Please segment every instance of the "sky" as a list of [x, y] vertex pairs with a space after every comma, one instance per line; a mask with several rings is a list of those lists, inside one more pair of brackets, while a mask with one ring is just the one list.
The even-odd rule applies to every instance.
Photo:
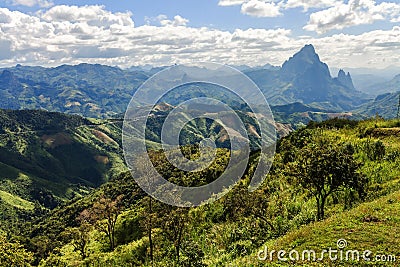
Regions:
[[313, 44], [322, 61], [332, 67], [343, 68], [375, 68], [400, 67], [400, 0], [196, 0], [122, 0], [118, 1], [102, 0], [85, 0], [81, 1], [63, 0], [0, 0], [0, 67], [13, 66], [17, 64], [28, 65], [55, 66], [64, 64], [95, 63], [123, 67], [146, 65], [159, 66], [209, 61], [233, 65], [259, 66], [269, 64], [280, 66], [286, 60], [306, 44]]

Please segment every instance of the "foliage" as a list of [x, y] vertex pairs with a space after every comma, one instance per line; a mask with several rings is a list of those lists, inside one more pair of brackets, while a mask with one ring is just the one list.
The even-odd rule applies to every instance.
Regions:
[[19, 267], [30, 267], [33, 260], [33, 253], [29, 252], [17, 241], [12, 242], [8, 241], [8, 237], [4, 233], [0, 232], [0, 266]]
[[360, 166], [353, 158], [354, 149], [350, 145], [344, 146], [339, 144], [325, 137], [318, 136], [310, 140], [309, 144], [298, 151], [297, 161], [293, 164], [290, 175], [295, 176], [303, 187], [305, 188], [315, 197], [317, 205], [317, 220], [324, 220], [325, 205], [327, 198], [333, 194], [346, 188], [356, 190], [362, 197], [366, 181], [362, 175], [358, 172]]
[[[32, 265], [49, 266], [223, 266], [231, 264], [238, 266], [259, 265], [254, 254], [265, 244], [272, 245], [275, 241], [282, 242], [284, 247], [301, 247], [305, 244], [312, 246], [328, 245], [339, 238], [333, 235], [341, 235], [349, 229], [358, 235], [354, 236], [349, 232], [348, 240], [367, 247], [374, 245], [380, 232], [395, 231], [397, 199], [393, 193], [400, 190], [400, 155], [399, 136], [373, 135], [361, 137], [359, 132], [369, 128], [391, 130], [392, 121], [359, 121], [356, 126], [346, 122], [321, 124], [317, 124], [297, 130], [279, 141], [273, 165], [262, 186], [254, 192], [248, 192], [248, 187], [259, 153], [253, 152], [244, 177], [229, 193], [219, 200], [208, 205], [189, 209], [172, 207], [161, 203], [147, 196], [136, 184], [134, 177], [143, 177], [152, 166], [143, 165], [133, 170], [134, 178], [129, 172], [112, 175], [112, 179], [84, 196], [79, 196], [52, 210], [43, 210], [35, 204], [34, 210], [21, 210], [17, 207], [7, 207], [6, 202], [0, 202], [3, 219], [14, 218], [9, 231], [13, 243], [18, 242], [34, 253]], [[175, 183], [186, 186], [199, 186], [214, 180], [223, 171], [230, 157], [229, 149], [218, 148], [217, 159], [205, 171], [194, 173], [181, 172], [167, 161], [161, 150], [150, 150], [150, 157], [159, 172]], [[324, 215], [326, 219], [320, 222], [314, 222], [317, 209], [314, 196], [310, 194], [309, 188], [315, 192], [316, 187], [306, 187], [310, 184], [300, 181], [321, 176], [326, 190], [333, 192], [325, 196]], [[5, 182], [0, 185], [10, 194], [22, 196], [30, 184], [25, 176], [20, 176], [18, 181], [23, 186], [17, 187]], [[180, 149], [189, 159], [198, 157], [197, 147], [188, 145]], [[371, 206], [361, 203], [378, 199], [379, 207]], [[19, 172], [12, 168], [4, 167], [5, 172], [16, 176]], [[114, 250], [109, 235], [106, 230], [113, 228]], [[363, 231], [361, 227], [369, 227], [373, 234]], [[315, 172], [322, 175], [314, 177]], [[314, 231], [322, 235], [317, 237]]]

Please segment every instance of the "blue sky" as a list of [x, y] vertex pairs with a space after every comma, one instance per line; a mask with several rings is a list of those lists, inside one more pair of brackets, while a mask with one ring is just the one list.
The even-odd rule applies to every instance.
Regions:
[[56, 65], [66, 63], [73, 64], [83, 62], [109, 64], [124, 67], [147, 64], [156, 65], [182, 63], [186, 61], [207, 60], [230, 64], [262, 65], [268, 63], [279, 65], [286, 59], [304, 45], [310, 43], [314, 44], [322, 59], [335, 67], [351, 67], [384, 68], [390, 66], [400, 66], [400, 2], [393, 0], [289, 0], [153, 0], [149, 1], [137, 0], [122, 1], [88, 0], [83, 1], [21, 0], [0, 0], [0, 65], [26, 64], [35, 65]]

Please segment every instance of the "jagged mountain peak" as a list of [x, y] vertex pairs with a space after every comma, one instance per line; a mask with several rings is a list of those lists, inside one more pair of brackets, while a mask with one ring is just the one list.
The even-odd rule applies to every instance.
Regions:
[[330, 76], [329, 69], [327, 65], [320, 60], [319, 56], [316, 52], [314, 46], [309, 44], [303, 47], [300, 51], [295, 54], [285, 62], [282, 66], [282, 72], [287, 75], [296, 74], [296, 75], [307, 72], [311, 68], [317, 71], [319, 75]]
[[338, 78], [346, 76], [346, 74], [343, 69], [340, 69], [338, 73], [338, 77], [340, 77]]
[[297, 54], [306, 54], [314, 56], [319, 56], [316, 53], [314, 46], [312, 44], [308, 44], [304, 46]]
[[337, 76], [336, 80], [340, 85], [344, 86], [349, 89], [354, 90], [356, 90], [353, 83], [352, 78], [349, 72], [345, 73], [343, 69], [340, 69], [338, 73], [338, 78]]
[[288, 60], [284, 63], [285, 66], [285, 63], [293, 61], [302, 61], [310, 63], [319, 62], [320, 60], [319, 56], [317, 54], [313, 45], [309, 44], [310, 45], [305, 45], [300, 51], [295, 54]]

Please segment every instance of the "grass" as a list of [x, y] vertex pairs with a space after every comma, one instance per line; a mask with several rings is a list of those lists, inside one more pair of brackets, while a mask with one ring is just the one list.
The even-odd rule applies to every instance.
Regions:
[[34, 204], [17, 196], [11, 194], [7, 192], [0, 190], [0, 199], [9, 205], [15, 207], [19, 209], [26, 210], [33, 210], [34, 208]]
[[[364, 203], [353, 209], [333, 216], [323, 221], [304, 226], [285, 235], [279, 238], [268, 241], [265, 245], [269, 251], [274, 250], [278, 251], [282, 249], [288, 252], [295, 248], [297, 251], [310, 250], [315, 250], [318, 254], [324, 249], [337, 249], [337, 241], [340, 239], [345, 239], [348, 246], [342, 251], [353, 250], [359, 250], [361, 254], [364, 250], [369, 250], [373, 252], [371, 259], [374, 259], [375, 255], [395, 255], [398, 261], [400, 261], [400, 190], [389, 195], [368, 203]], [[367, 266], [399, 266], [399, 263], [393, 262], [386, 262], [384, 263], [359, 261], [361, 262], [330, 262], [327, 255], [324, 262], [297, 262], [295, 266]], [[266, 265], [271, 266], [293, 266], [293, 262], [277, 262], [276, 253], [274, 258], [276, 262], [262, 262], [257, 259], [257, 253], [255, 252], [249, 256], [239, 259], [233, 263], [233, 266], [262, 266]]]

